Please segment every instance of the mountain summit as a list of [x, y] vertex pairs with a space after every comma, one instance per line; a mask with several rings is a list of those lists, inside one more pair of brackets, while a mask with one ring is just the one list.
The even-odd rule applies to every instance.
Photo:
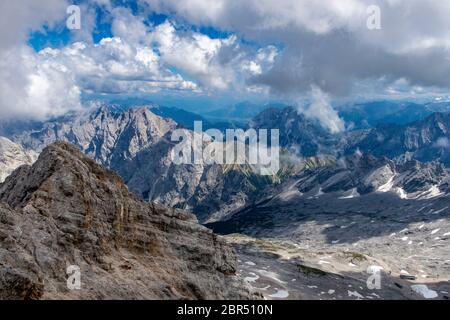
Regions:
[[[235, 275], [235, 257], [233, 251], [222, 239], [198, 224], [194, 216], [182, 210], [170, 209], [141, 201], [131, 194], [119, 176], [103, 168], [70, 144], [60, 141], [45, 148], [33, 166], [22, 166], [12, 173], [0, 187], [0, 299], [57, 299], [61, 298], [90, 299], [152, 299], [156, 298], [193, 299], [241, 299], [251, 296]], [[75, 266], [81, 271], [81, 290], [68, 290], [66, 269], [70, 266]]]

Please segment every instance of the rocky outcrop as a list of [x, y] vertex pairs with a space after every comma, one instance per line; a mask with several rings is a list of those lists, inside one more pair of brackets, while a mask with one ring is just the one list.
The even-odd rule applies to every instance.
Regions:
[[[124, 299], [241, 299], [251, 297], [247, 290], [235, 275], [235, 257], [233, 251], [222, 239], [198, 224], [194, 216], [186, 212], [143, 202], [130, 193], [120, 177], [105, 169], [83, 154], [75, 147], [63, 142], [58, 142], [44, 149], [34, 166], [21, 166], [0, 187], [0, 269], [0, 299]], [[67, 286], [67, 266], [78, 265], [81, 273], [81, 290], [69, 290]]]

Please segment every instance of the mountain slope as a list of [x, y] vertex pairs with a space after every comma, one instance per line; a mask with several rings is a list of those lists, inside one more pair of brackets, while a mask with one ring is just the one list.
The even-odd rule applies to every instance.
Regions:
[[200, 121], [203, 123], [203, 127], [207, 129], [214, 126], [201, 116], [197, 114], [181, 109], [172, 107], [168, 107], [156, 105], [150, 107], [150, 111], [155, 114], [163, 118], [169, 118], [173, 120], [177, 123], [188, 129], [193, 130], [195, 121]]
[[[172, 207], [182, 208], [193, 211], [202, 222], [214, 215], [220, 217], [236, 210], [251, 200], [253, 192], [271, 183], [270, 179], [260, 178], [245, 167], [237, 166], [229, 167], [217, 165], [191, 164], [175, 165], [170, 157], [175, 144], [171, 139], [171, 135], [177, 124], [169, 119], [164, 119], [154, 114], [146, 108], [130, 109], [124, 111], [102, 108], [89, 110], [80, 115], [72, 115], [44, 124], [41, 129], [24, 133], [15, 137], [16, 141], [29, 148], [40, 150], [50, 143], [60, 140], [67, 141], [76, 145], [87, 155], [116, 172], [123, 178], [130, 189], [145, 200], [157, 202]], [[188, 136], [193, 134], [192, 131], [186, 130]]]
[[450, 113], [434, 113], [425, 119], [405, 125], [381, 125], [375, 128], [361, 132], [357, 131], [349, 134], [345, 151], [347, 153], [351, 153], [358, 149], [364, 152], [373, 154], [376, 156], [385, 156], [392, 159], [403, 157], [411, 159], [416, 159], [423, 162], [433, 161], [435, 160], [440, 161], [448, 166], [450, 165]]
[[[245, 165], [232, 166], [213, 164], [175, 164], [172, 160], [171, 156], [175, 143], [170, 141], [170, 133], [156, 144], [139, 152], [133, 160], [124, 162], [121, 166], [116, 168], [117, 172], [122, 176], [131, 190], [146, 200], [153, 201], [172, 207], [182, 208], [194, 212], [201, 222], [208, 220], [213, 217], [217, 219], [225, 216], [240, 208], [253, 199], [254, 195], [258, 190], [273, 182], [271, 177], [260, 176]], [[186, 130], [186, 136], [192, 139], [192, 132]]]
[[[0, 243], [0, 299], [42, 299], [66, 298], [87, 299], [239, 299], [249, 297], [248, 293], [235, 275], [235, 260], [233, 251], [224, 241], [202, 226], [198, 225], [194, 216], [181, 210], [167, 209], [161, 206], [140, 201], [131, 194], [118, 176], [100, 166], [67, 143], [59, 142], [44, 149], [36, 163], [32, 167], [23, 166], [16, 170], [0, 187]], [[80, 267], [82, 285], [80, 290], [69, 291], [66, 286], [66, 268], [70, 265], [76, 265]]]
[[294, 188], [303, 194], [315, 197], [327, 193], [342, 193], [341, 197], [350, 198], [375, 192], [392, 192], [403, 198], [421, 198], [437, 196], [449, 192], [450, 172], [439, 163], [422, 163], [412, 160], [402, 164], [398, 164], [386, 158], [376, 158], [368, 154], [356, 154], [351, 156], [341, 159], [334, 164], [305, 170], [291, 177], [287, 183], [291, 189]]
[[394, 101], [375, 101], [371, 102], [338, 106], [339, 116], [348, 124], [355, 129], [373, 127], [382, 124], [393, 124], [402, 125], [416, 121], [422, 120], [430, 115], [434, 112], [433, 107], [425, 104], [419, 104], [410, 102]]
[[[450, 230], [450, 172], [439, 164], [434, 163], [424, 164], [412, 161], [399, 165], [391, 160], [369, 156], [354, 155], [333, 165], [303, 171], [285, 183], [272, 189], [265, 197], [237, 212], [228, 219], [205, 225], [221, 234], [225, 234], [236, 243], [239, 260], [243, 261], [239, 266], [244, 276], [255, 278], [252, 285], [268, 298], [279, 297], [293, 299], [353, 299], [355, 295], [359, 299], [424, 299], [413, 291], [414, 287], [421, 286], [435, 292], [435, 298], [448, 299], [450, 272], [450, 252], [449, 248]], [[370, 268], [381, 268], [381, 288], [375, 293], [366, 286]], [[411, 278], [404, 280], [405, 274]]]
[[[383, 216], [387, 213], [395, 212], [395, 216], [403, 214], [405, 210], [416, 216], [414, 219], [420, 219], [419, 212], [427, 208], [426, 211], [447, 214], [449, 206], [445, 206], [450, 196], [450, 171], [438, 163], [422, 163], [413, 160], [403, 164], [398, 164], [386, 158], [376, 158], [370, 155], [354, 155], [340, 160], [336, 163], [304, 170], [279, 185], [266, 190], [265, 196], [256, 203], [241, 210], [225, 221], [208, 224], [216, 230], [223, 232], [251, 232], [258, 230], [267, 236], [276, 234], [275, 229], [281, 235], [288, 235], [281, 226], [288, 227], [295, 219], [296, 215], [299, 220], [306, 219], [314, 219], [314, 214], [338, 213], [343, 215], [347, 214], [363, 213], [369, 215], [373, 213]], [[405, 206], [406, 201], [410, 203]]]
[[48, 145], [56, 141], [65, 141], [78, 145], [83, 152], [102, 164], [112, 167], [117, 163], [133, 158], [139, 151], [157, 142], [169, 131], [176, 127], [176, 123], [171, 120], [162, 118], [157, 116], [144, 107], [122, 111], [114, 111], [105, 106], [94, 109], [90, 109], [80, 114], [71, 114], [56, 120], [44, 123], [40, 129], [26, 132], [13, 137], [14, 141], [29, 149], [40, 151]]
[[[332, 155], [337, 157], [354, 154], [359, 151], [379, 157], [386, 157], [393, 160], [403, 162], [413, 159], [423, 162], [439, 161], [450, 167], [450, 113], [435, 112], [429, 115], [425, 119], [406, 124], [382, 123], [373, 128], [350, 131], [332, 135], [318, 124], [307, 119], [293, 108], [289, 107], [284, 109], [268, 109], [257, 116], [249, 123], [252, 128], [280, 129], [280, 145], [297, 155], [309, 157], [321, 155]], [[407, 104], [403, 106], [405, 110], [414, 109], [416, 105]], [[376, 114], [375, 105], [369, 108]], [[379, 111], [383, 116], [385, 111]], [[406, 111], [409, 115], [413, 112]], [[407, 117], [402, 117], [405, 122]], [[355, 117], [361, 120], [359, 116]]]
[[277, 109], [273, 108], [263, 111], [250, 121], [249, 126], [256, 129], [278, 129], [280, 134], [280, 146], [290, 149], [298, 155], [306, 157], [316, 156], [322, 154], [334, 154], [336, 151], [334, 147], [337, 143], [338, 136], [330, 134], [327, 130], [323, 129], [319, 124], [309, 120], [292, 107], [288, 107], [283, 109]]
[[14, 171], [18, 167], [22, 165], [29, 165], [33, 163], [37, 158], [37, 154], [33, 151], [25, 150], [19, 145], [15, 143], [4, 137], [0, 137], [0, 183], [4, 181], [6, 177]]

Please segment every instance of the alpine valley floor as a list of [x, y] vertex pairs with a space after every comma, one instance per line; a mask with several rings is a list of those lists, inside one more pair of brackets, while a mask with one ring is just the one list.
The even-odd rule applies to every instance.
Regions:
[[[339, 199], [334, 195], [329, 194], [316, 198], [298, 197], [282, 204], [280, 199], [271, 199], [237, 214], [229, 220], [208, 225], [217, 232], [225, 234], [229, 242], [233, 244], [238, 253], [238, 274], [257, 291], [268, 299], [450, 299], [450, 252], [447, 247], [450, 236], [450, 223], [445, 209], [448, 197], [426, 201], [400, 200], [395, 196], [373, 194], [352, 199]], [[380, 289], [369, 289], [367, 282], [375, 267], [380, 269]], [[372, 203], [372, 210], [364, 210], [368, 203]]]

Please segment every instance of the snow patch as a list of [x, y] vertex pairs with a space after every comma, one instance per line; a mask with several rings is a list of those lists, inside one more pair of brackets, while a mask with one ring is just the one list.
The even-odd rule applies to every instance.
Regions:
[[317, 194], [316, 193], [315, 197], [319, 197], [325, 194], [324, 193], [322, 190], [322, 188], [319, 188], [319, 190]]
[[402, 199], [408, 199], [408, 194], [401, 188], [396, 188], [395, 191], [398, 196]]
[[432, 235], [433, 235], [440, 231], [440, 229], [436, 229], [432, 231], [431, 234]]
[[289, 292], [285, 290], [279, 290], [274, 294], [268, 296], [271, 298], [278, 298], [283, 299], [288, 297], [289, 296]]
[[248, 283], [254, 282], [260, 278], [259, 276], [254, 273], [248, 273], [253, 276], [246, 277], [245, 276], [244, 281]]
[[358, 299], [363, 299], [364, 297], [355, 290], [356, 291], [352, 291], [348, 290], [348, 296], [351, 297], [356, 297]]
[[350, 199], [355, 198], [360, 196], [360, 195], [357, 190], [357, 188], [352, 188], [354, 189], [351, 189], [350, 193], [347, 195], [340, 197], [338, 198], [341, 199]]
[[286, 284], [287, 283], [283, 281], [278, 278], [279, 276], [279, 275], [273, 272], [268, 271], [264, 270], [258, 270], [259, 274], [262, 276], [269, 278], [278, 282], [282, 284]]
[[438, 297], [437, 291], [431, 290], [425, 285], [413, 285], [411, 287], [413, 291], [423, 296], [424, 298], [429, 299], [433, 299]]
[[281, 193], [278, 197], [283, 201], [288, 201], [296, 197], [300, 197], [303, 195], [300, 191], [296, 189], [291, 189], [293, 190], [288, 190]]
[[388, 181], [387, 183], [379, 187], [377, 191], [380, 192], [384, 193], [389, 192], [392, 188], [394, 184], [394, 176], [392, 176]]
[[432, 186], [430, 189], [423, 192], [418, 195], [417, 198], [421, 200], [432, 199], [443, 195], [444, 193], [437, 187], [439, 186]]
[[378, 273], [383, 270], [384, 270], [383, 267], [375, 265], [372, 265], [368, 267], [367, 272], [373, 274]]
[[407, 270], [402, 270], [401, 269], [400, 274], [407, 275], [409, 275], [409, 272], [405, 271]]

